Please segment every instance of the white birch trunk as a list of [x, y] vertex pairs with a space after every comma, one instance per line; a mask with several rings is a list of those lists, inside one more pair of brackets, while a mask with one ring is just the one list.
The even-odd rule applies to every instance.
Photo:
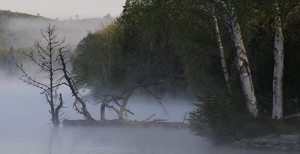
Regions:
[[229, 79], [229, 77], [226, 64], [225, 59], [224, 53], [224, 49], [222, 43], [220, 34], [219, 30], [218, 23], [216, 16], [213, 14], [212, 13], [213, 17], [213, 20], [215, 25], [215, 29], [217, 40], [217, 42], [220, 53], [222, 68], [225, 80], [229, 90], [230, 92], [230, 88], [228, 83]]
[[[217, 4], [218, 3], [224, 8], [225, 12], [223, 15], [223, 17], [225, 21], [229, 31], [232, 35], [232, 38], [235, 44], [237, 55], [236, 59], [236, 63], [240, 76], [240, 78], [243, 90], [246, 100], [247, 107], [251, 114], [255, 117], [258, 115], [258, 111], [256, 103], [256, 98], [252, 81], [252, 79], [250, 71], [248, 59], [246, 54], [246, 50], [243, 41], [240, 26], [237, 21], [236, 19], [234, 6], [232, 5], [230, 1], [229, 1], [227, 5], [225, 2], [221, 0], [217, 0]], [[211, 9], [213, 13], [214, 13], [214, 9]]]
[[283, 65], [284, 59], [284, 44], [283, 29], [279, 12], [279, 7], [277, 3], [275, 3], [275, 18], [274, 16], [275, 22], [275, 29], [276, 31], [274, 41], [274, 65], [273, 84], [273, 102], [272, 119], [278, 121], [282, 119], [283, 113], [282, 107], [283, 103], [282, 84], [283, 71], [284, 67]]
[[246, 50], [243, 41], [239, 24], [237, 22], [235, 17], [232, 17], [230, 20], [231, 29], [230, 29], [232, 33], [232, 38], [235, 44], [237, 54], [236, 61], [237, 67], [240, 74], [240, 78], [245, 97], [246, 97], [246, 101], [248, 109], [254, 117], [256, 117], [258, 113], [256, 102], [256, 98], [252, 81], [248, 60], [246, 53]]

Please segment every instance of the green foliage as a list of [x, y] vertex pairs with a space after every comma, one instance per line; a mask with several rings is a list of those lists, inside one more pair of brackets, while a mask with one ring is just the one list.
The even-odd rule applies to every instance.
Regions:
[[241, 139], [246, 138], [256, 137], [262, 134], [265, 134], [272, 131], [268, 122], [266, 122], [266, 117], [260, 116], [257, 118], [253, 118], [248, 111], [244, 102], [245, 98], [241, 90], [237, 89], [232, 89], [231, 94], [227, 91], [217, 92], [212, 88], [207, 88], [203, 95], [198, 97], [199, 103], [195, 105], [196, 109], [191, 112], [189, 121], [190, 123], [190, 130], [198, 136], [209, 138], [213, 141], [218, 142], [230, 142]]
[[131, 55], [126, 55], [121, 52], [121, 46], [120, 41], [123, 36], [122, 27], [117, 23], [113, 23], [103, 30], [99, 30], [98, 32], [86, 34], [88, 35], [80, 41], [75, 50], [74, 56], [73, 67], [73, 73], [75, 74], [78, 81], [82, 81], [80, 84], [93, 89], [104, 90], [110, 90], [116, 86], [119, 85], [125, 84], [124, 76], [132, 69], [134, 65], [131, 60]]
[[256, 95], [258, 104], [259, 112], [264, 112], [269, 115], [273, 114], [272, 113], [272, 85], [274, 65], [273, 44], [274, 46], [274, 33], [273, 18], [272, 16], [268, 16], [262, 11], [258, 11], [254, 13], [258, 18], [252, 18], [247, 21], [247, 33], [246, 37], [249, 38], [245, 42], [248, 49], [248, 54], [253, 81]]
[[156, 83], [175, 86], [178, 87], [177, 83], [184, 78], [182, 65], [180, 61], [180, 57], [175, 53], [176, 44], [175, 37], [178, 33], [175, 29], [179, 28], [174, 22], [174, 16], [172, 14], [172, 6], [164, 2], [166, 1], [157, 1], [159, 0], [151, 1], [144, 0], [142, 1], [131, 1], [130, 5], [127, 0], [126, 10], [125, 9], [120, 17], [119, 16], [118, 22], [124, 26], [124, 38], [122, 46], [123, 52], [135, 54], [137, 57], [136, 61], [138, 66], [135, 71], [134, 75], [135, 83], [148, 84]]
[[[28, 44], [28, 37], [30, 37], [31, 36], [27, 33], [32, 33], [35, 31], [30, 31], [24, 32], [29, 29], [27, 28], [29, 27], [23, 27], [23, 31], [14, 31], [15, 29], [13, 28], [21, 26], [19, 25], [12, 25], [11, 22], [12, 21], [16, 19], [21, 19], [25, 21], [25, 20], [39, 21], [49, 22], [51, 20], [46, 18], [27, 14], [23, 13], [17, 13], [9, 11], [6, 11], [0, 10], [0, 47], [2, 47], [6, 48], [11, 46], [20, 47], [26, 44], [27, 46]], [[34, 39], [33, 37], [32, 40]]]
[[23, 53], [26, 53], [31, 49], [27, 48], [21, 48], [15, 49], [12, 47], [8, 48], [0, 48], [0, 71], [4, 71], [6, 75], [12, 75], [16, 74], [18, 70], [16, 66], [18, 63], [22, 63], [22, 62], [26, 61], [25, 54]]

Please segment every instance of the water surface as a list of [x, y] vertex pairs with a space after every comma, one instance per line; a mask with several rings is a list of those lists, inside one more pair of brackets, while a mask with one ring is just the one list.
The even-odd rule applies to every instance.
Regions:
[[[278, 154], [281, 152], [267, 151], [260, 151], [237, 149], [232, 149], [227, 147], [215, 145], [190, 133], [187, 129], [152, 129], [105, 127], [62, 127], [54, 130], [51, 124], [49, 125], [51, 117], [49, 113], [49, 106], [46, 102], [44, 96], [40, 95], [40, 91], [34, 87], [27, 86], [19, 80], [5, 77], [0, 75], [0, 103], [1, 107], [0, 112], [0, 154], [269, 154]], [[168, 111], [168, 116], [163, 112], [161, 107], [156, 101], [149, 101], [149, 99], [142, 98], [135, 100], [129, 100], [127, 107], [136, 114], [134, 115], [128, 115], [127, 119], [134, 120], [143, 120], [155, 113], [154, 118], [168, 119], [170, 121], [183, 122], [182, 115], [192, 110], [193, 106], [189, 103], [179, 99], [162, 100], [163, 104]], [[74, 100], [67, 88], [61, 90], [64, 98], [65, 106], [62, 111], [72, 119], [83, 119], [82, 115], [78, 114], [72, 107]], [[100, 119], [100, 105], [95, 105], [87, 103], [91, 115], [96, 119]], [[107, 110], [107, 119], [113, 119], [118, 117], [112, 110]]]
[[278, 154], [282, 152], [266, 151], [260, 151], [240, 149], [234, 149], [223, 146], [215, 145], [205, 140], [196, 137], [187, 130], [185, 129], [160, 129], [128, 128], [106, 127], [61, 127], [58, 129], [54, 129], [50, 126], [43, 126], [45, 127], [33, 128], [17, 128], [6, 130], [1, 129], [0, 148], [0, 153], [7, 154], [87, 154]]

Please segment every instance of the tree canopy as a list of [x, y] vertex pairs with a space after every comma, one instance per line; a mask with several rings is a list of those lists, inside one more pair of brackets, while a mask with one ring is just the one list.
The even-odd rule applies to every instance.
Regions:
[[[283, 116], [299, 112], [300, 82], [300, 68], [299, 35], [300, 31], [299, 12], [295, 11], [299, 3], [297, 0], [276, 1], [281, 12], [274, 15], [276, 10], [272, 2], [266, 1], [228, 0], [221, 1], [212, 0], [126, 0], [122, 14], [114, 21], [107, 22], [97, 31], [88, 33], [77, 45], [73, 56], [72, 67], [75, 79], [81, 87], [90, 88], [95, 95], [107, 96], [113, 93], [122, 95], [122, 99], [132, 94], [133, 89], [139, 87], [149, 92], [170, 92], [176, 95], [180, 93], [187, 93], [192, 97], [197, 97], [200, 102], [191, 114], [191, 130], [196, 132], [202, 128], [197, 124], [204, 122], [213, 132], [226, 135], [221, 136], [222, 140], [230, 140], [226, 134], [234, 135], [238, 131], [245, 134], [256, 130], [249, 125], [243, 125], [243, 119], [254, 125], [258, 123], [260, 118], [271, 118], [272, 112], [272, 103], [274, 79], [278, 77], [273, 76], [277, 64], [274, 58], [275, 37], [277, 33], [279, 16], [283, 23], [284, 49], [284, 75], [282, 79], [283, 103]], [[251, 84], [250, 89], [255, 95], [257, 107], [256, 120], [247, 113], [247, 104], [250, 100], [245, 93], [244, 86], [241, 82], [246, 77], [251, 78], [248, 83]], [[5, 28], [0, 29], [0, 41], [6, 48], [1, 50], [0, 56], [5, 55], [1, 60], [10, 63], [11, 55], [10, 42], [13, 37], [7, 38], [8, 34], [3, 32]], [[216, 38], [215, 23], [219, 28], [218, 33], [221, 39], [225, 57], [220, 57], [219, 45]], [[224, 60], [227, 66], [230, 79], [225, 82], [220, 58]], [[243, 117], [235, 121], [236, 116]], [[223, 125], [229, 126], [221, 130]], [[219, 20], [214, 22], [214, 16]], [[249, 132], [243, 132], [244, 127]], [[239, 138], [238, 134], [232, 138]], [[233, 121], [227, 125], [228, 121]], [[294, 15], [290, 16], [291, 11]]]

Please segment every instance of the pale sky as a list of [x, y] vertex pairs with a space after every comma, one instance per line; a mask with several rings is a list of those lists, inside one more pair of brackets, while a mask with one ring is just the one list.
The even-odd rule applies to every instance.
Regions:
[[31, 14], [36, 16], [38, 12], [42, 16], [49, 18], [54, 19], [58, 17], [60, 20], [69, 19], [71, 16], [73, 20], [77, 14], [80, 19], [87, 18], [100, 18], [104, 16], [109, 13], [114, 17], [118, 16], [122, 12], [124, 4], [125, 4], [125, 0], [0, 0], [0, 10], [9, 10], [13, 12], [17, 12]]

